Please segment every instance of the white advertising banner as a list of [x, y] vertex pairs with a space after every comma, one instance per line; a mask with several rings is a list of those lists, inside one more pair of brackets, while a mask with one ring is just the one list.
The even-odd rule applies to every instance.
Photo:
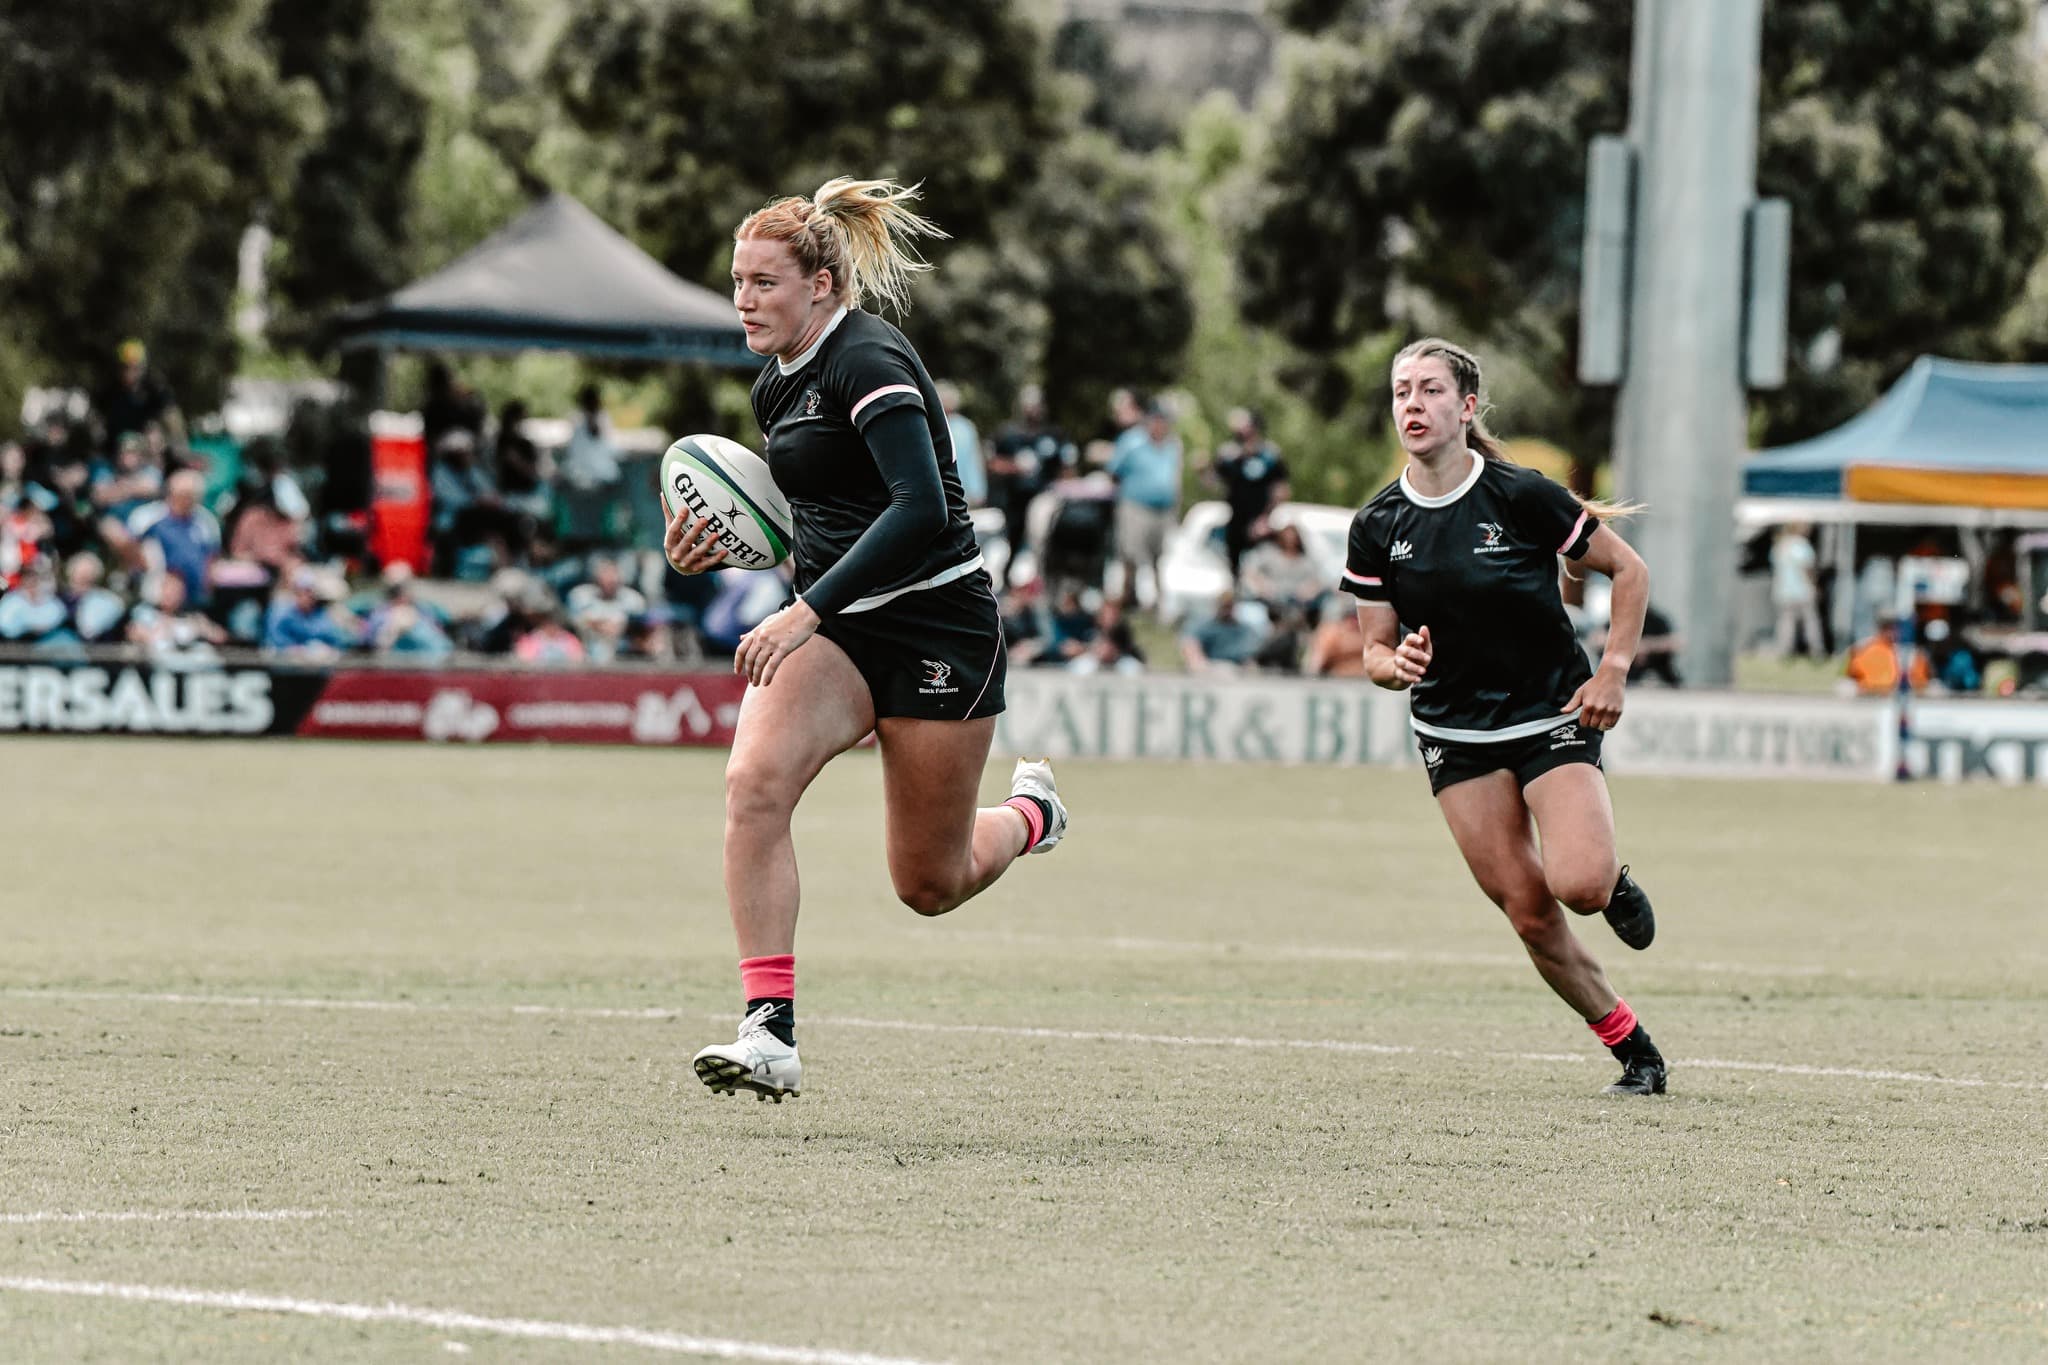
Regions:
[[[1904, 745], [1907, 772], [1913, 776], [1951, 780], [1989, 779], [2007, 783], [2048, 784], [2048, 704], [1996, 699], [1949, 698], [1913, 701], [1908, 713], [1908, 727]], [[1894, 737], [1890, 750], [1896, 754], [1899, 741]]]
[[[1018, 668], [1007, 682], [1009, 710], [1000, 718], [996, 744], [1003, 751], [1055, 757], [1147, 758], [1198, 761], [1410, 765], [1418, 761], [1404, 696], [1361, 682], [1268, 677], [1199, 678], [1185, 675], [1077, 676], [1053, 670]], [[1652, 774], [1874, 779], [1891, 775], [1895, 752], [1893, 711], [1885, 703], [1826, 698], [1787, 698], [1640, 689], [1631, 692], [1623, 724], [1605, 740], [1605, 761], [1613, 771]]]

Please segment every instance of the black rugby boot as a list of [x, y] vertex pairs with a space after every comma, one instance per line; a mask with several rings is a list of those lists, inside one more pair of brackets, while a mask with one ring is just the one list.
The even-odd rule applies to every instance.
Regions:
[[1609, 1050], [1623, 1065], [1623, 1073], [1617, 1081], [1605, 1088], [1604, 1093], [1612, 1095], [1649, 1095], [1666, 1093], [1667, 1084], [1667, 1065], [1645, 1029], [1639, 1024], [1633, 1032]]
[[1603, 914], [1618, 938], [1627, 946], [1636, 950], [1646, 949], [1654, 939], [1656, 926], [1652, 906], [1646, 894], [1630, 876], [1628, 868], [1624, 865]]

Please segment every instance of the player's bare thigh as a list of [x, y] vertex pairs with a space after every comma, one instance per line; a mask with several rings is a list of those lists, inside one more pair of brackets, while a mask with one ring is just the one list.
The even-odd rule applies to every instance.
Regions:
[[1589, 763], [1569, 763], [1537, 776], [1522, 792], [1540, 836], [1543, 873], [1553, 896], [1579, 913], [1593, 913], [1605, 907], [1619, 877], [1613, 810], [1603, 771]]
[[856, 744], [875, 728], [873, 704], [866, 682], [842, 649], [824, 636], [813, 636], [784, 660], [769, 686], [749, 686], [744, 694], [726, 770], [729, 819], [738, 811], [789, 811], [829, 759]]

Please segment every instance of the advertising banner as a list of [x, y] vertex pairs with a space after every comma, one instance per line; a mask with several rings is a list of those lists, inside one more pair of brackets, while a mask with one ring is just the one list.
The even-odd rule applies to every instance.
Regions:
[[1908, 713], [1908, 736], [1903, 744], [1907, 770], [1912, 777], [1948, 780], [1992, 780], [2009, 783], [2048, 784], [2048, 704], [2007, 700], [1949, 698], [1913, 701]]
[[473, 671], [405, 672], [361, 669], [335, 672], [297, 731], [304, 736], [367, 739], [418, 739], [475, 743], [534, 741], [724, 746], [731, 743], [744, 681], [731, 674], [646, 674], [630, 672], [545, 673]]
[[175, 669], [147, 663], [7, 663], [0, 663], [0, 732], [107, 733], [232, 736], [293, 734], [325, 683], [325, 673], [250, 666]]
[[1890, 776], [1895, 713], [1882, 701], [1817, 697], [1787, 697], [1631, 688], [1621, 723], [1604, 740], [1603, 761], [1609, 771], [1619, 773], [1872, 779]]

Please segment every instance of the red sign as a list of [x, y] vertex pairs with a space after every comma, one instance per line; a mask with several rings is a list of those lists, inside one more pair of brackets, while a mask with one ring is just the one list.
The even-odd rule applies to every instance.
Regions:
[[458, 671], [412, 672], [357, 669], [336, 671], [296, 732], [304, 736], [368, 739], [419, 739], [468, 743], [533, 741], [730, 746], [745, 682], [736, 675], [687, 673]]
[[430, 503], [424, 438], [415, 432], [374, 431], [371, 438], [372, 494], [372, 522], [370, 550], [380, 563], [407, 562], [419, 574], [429, 571], [428, 538]]

